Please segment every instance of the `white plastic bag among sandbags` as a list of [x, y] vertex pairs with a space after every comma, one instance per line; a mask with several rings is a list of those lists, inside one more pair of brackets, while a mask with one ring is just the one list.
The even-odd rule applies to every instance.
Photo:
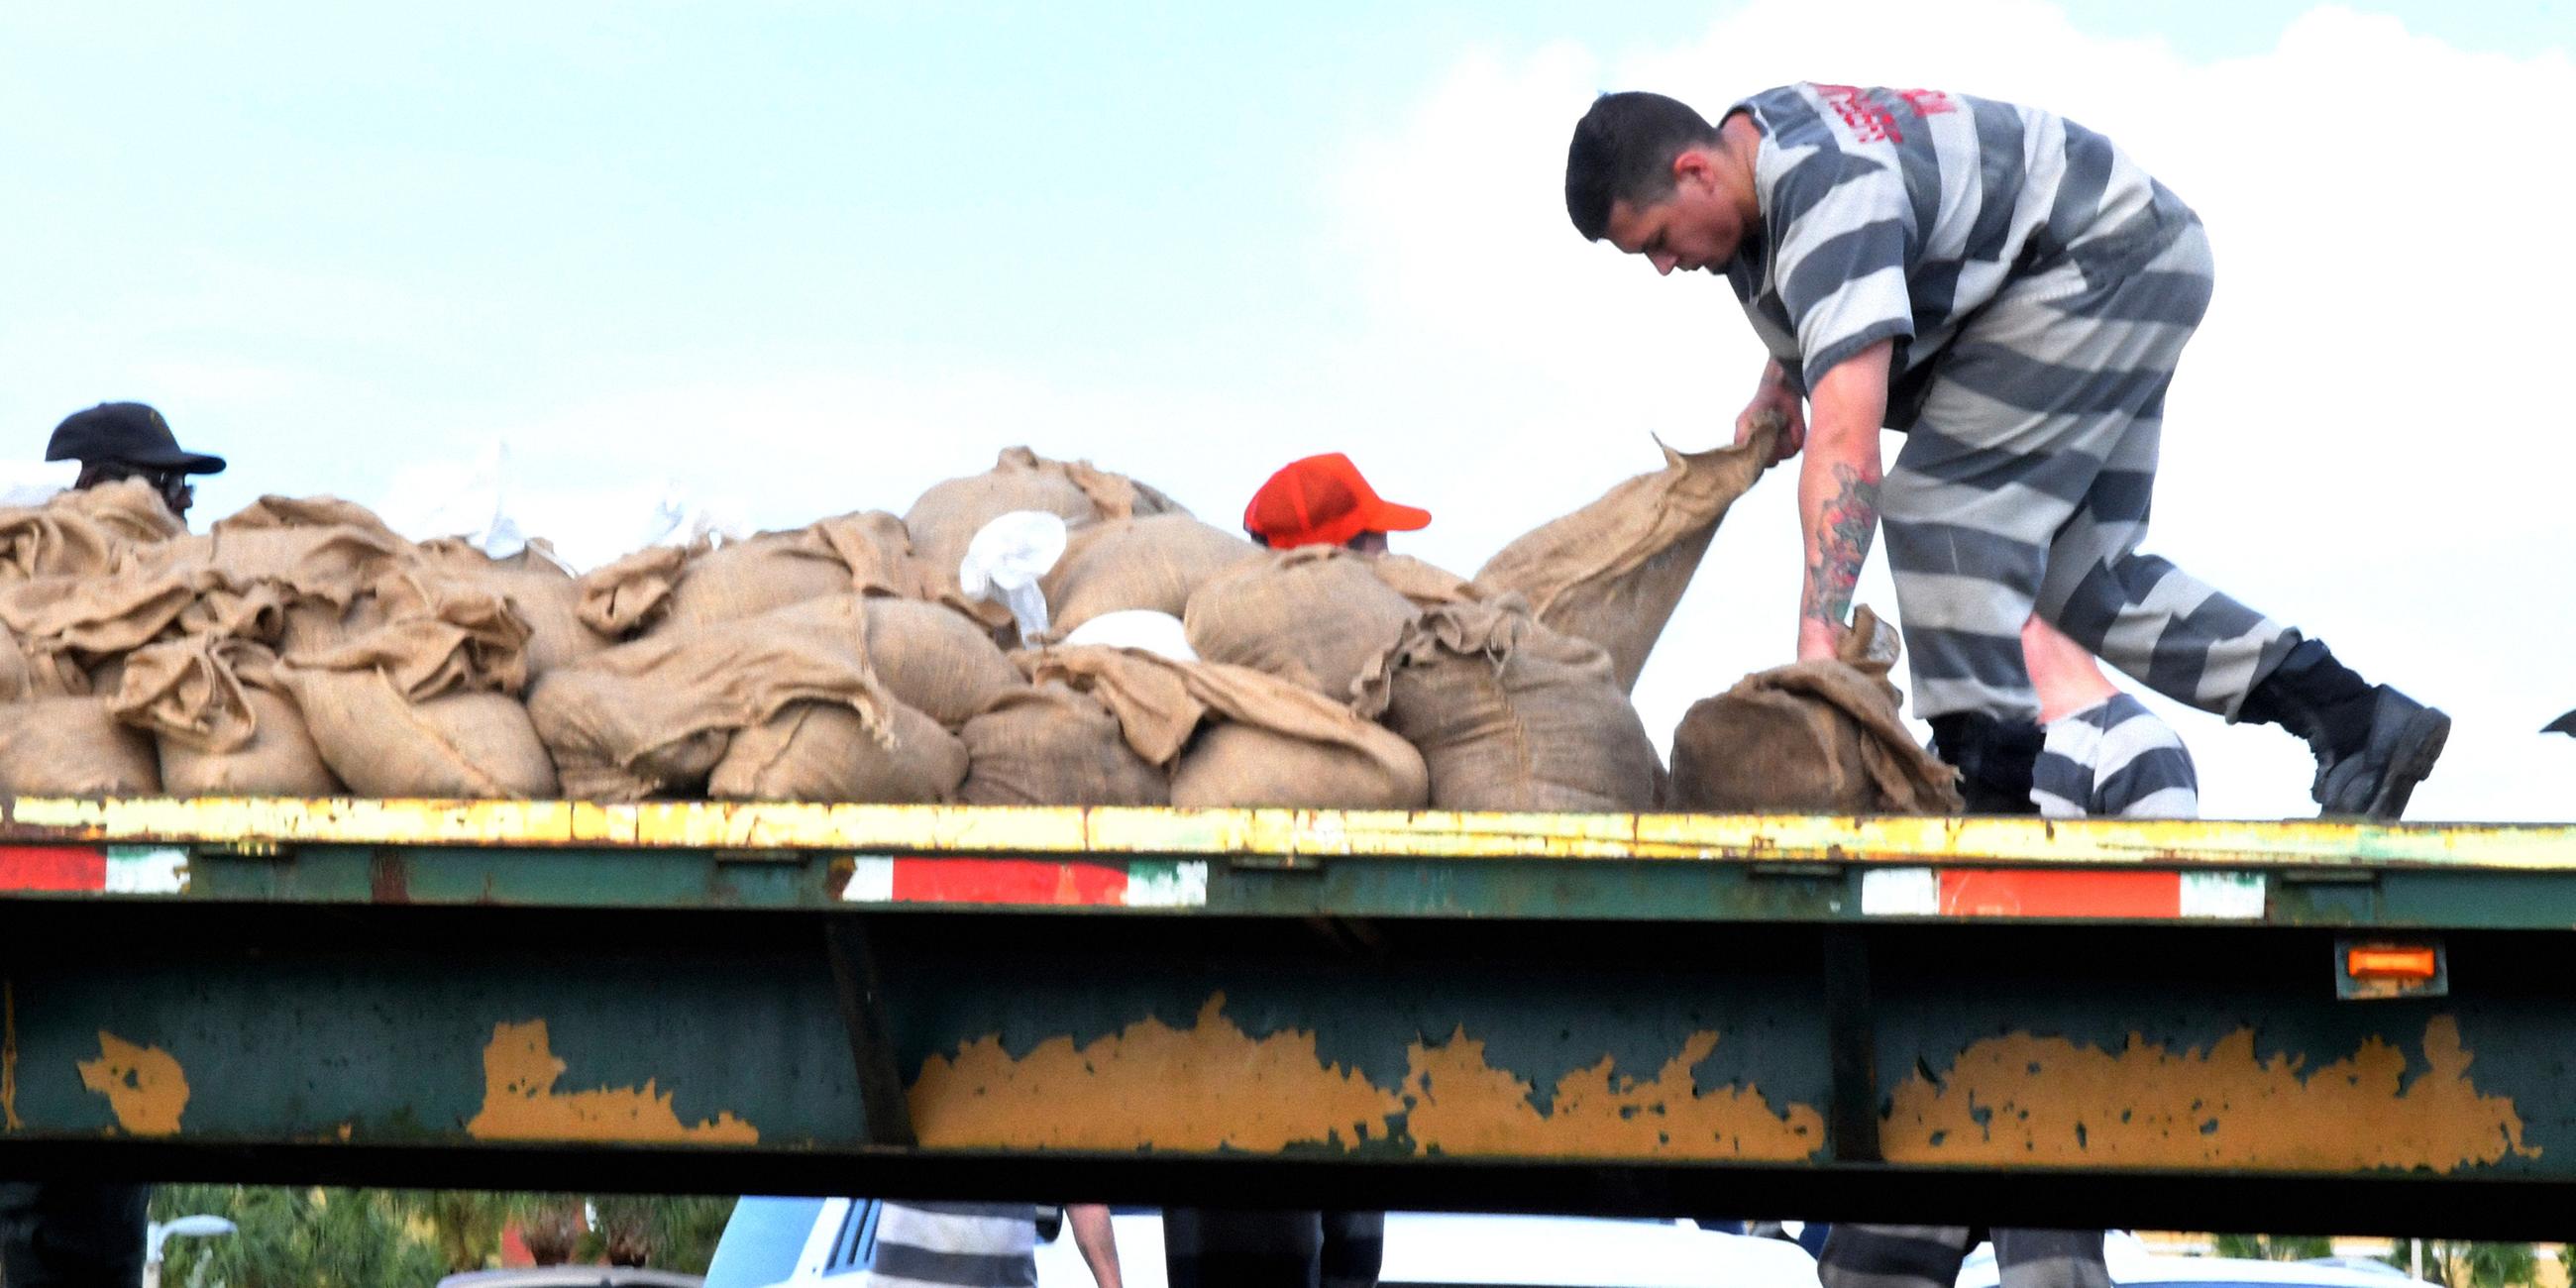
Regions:
[[1048, 460], [1024, 446], [1003, 449], [991, 471], [940, 482], [924, 492], [902, 517], [916, 555], [931, 567], [946, 588], [956, 588], [959, 566], [975, 534], [996, 518], [1012, 511], [1042, 511], [1057, 514], [1073, 527], [1104, 520], [1182, 511], [1163, 495], [1128, 478], [1093, 468], [1088, 462]]
[[1361, 674], [1390, 648], [1417, 614], [1415, 605], [1374, 573], [1369, 557], [1339, 547], [1311, 546], [1273, 553], [1207, 580], [1191, 595], [1184, 617], [1189, 643], [1202, 660], [1246, 666], [1307, 687], [1337, 701], [1350, 701]]
[[1200, 660], [1188, 642], [1185, 625], [1177, 615], [1151, 610], [1136, 609], [1109, 612], [1093, 617], [1064, 635], [1062, 647], [1100, 647], [1136, 649], [1175, 661], [1190, 662]]
[[1688, 586], [1728, 508], [1766, 471], [1783, 425], [1775, 421], [1762, 426], [1744, 444], [1691, 454], [1662, 447], [1666, 468], [1623, 481], [1591, 504], [1539, 527], [1506, 546], [1481, 568], [1473, 581], [1483, 595], [1515, 593], [1526, 599], [1540, 623], [1558, 632], [1597, 643], [1609, 653], [1620, 688], [1632, 690], [1645, 661]]
[[1497, 600], [1432, 608], [1410, 625], [1361, 682], [1360, 714], [1380, 718], [1420, 751], [1429, 769], [1432, 807], [1446, 810], [1523, 811], [1636, 811], [1654, 808], [1661, 768], [1650, 740], [1600, 646], [1550, 630], [1536, 621], [1516, 595]]
[[967, 600], [997, 604], [1008, 610], [1020, 639], [1035, 639], [1048, 633], [1050, 618], [1049, 605], [1039, 582], [1064, 555], [1069, 533], [1063, 517], [1046, 511], [1020, 510], [999, 515], [975, 533], [957, 569], [961, 592]]

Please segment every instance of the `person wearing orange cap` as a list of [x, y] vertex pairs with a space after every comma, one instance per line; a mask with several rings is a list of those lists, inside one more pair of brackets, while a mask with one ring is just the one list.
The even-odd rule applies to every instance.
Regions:
[[[1382, 1263], [1384, 1212], [1175, 1207], [1162, 1211], [1167, 1285], [1179, 1288], [1375, 1288]], [[1429, 511], [1384, 500], [1343, 453], [1326, 453], [1293, 461], [1266, 480], [1247, 504], [1242, 525], [1254, 542], [1279, 550], [1315, 545], [1342, 546], [1370, 556], [1386, 553], [1390, 532], [1421, 530], [1432, 520]]]
[[1327, 453], [1296, 460], [1273, 474], [1253, 496], [1245, 511], [1244, 528], [1254, 540], [1276, 550], [1311, 545], [1340, 545], [1368, 554], [1384, 554], [1390, 532], [1421, 530], [1432, 520], [1428, 511], [1383, 500], [1345, 454]]

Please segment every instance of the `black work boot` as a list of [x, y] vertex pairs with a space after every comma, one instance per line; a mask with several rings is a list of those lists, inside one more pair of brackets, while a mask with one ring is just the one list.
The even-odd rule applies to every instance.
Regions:
[[2426, 777], [2446, 744], [2450, 718], [2385, 685], [2371, 685], [2336, 660], [2321, 641], [2301, 638], [2248, 695], [2238, 712], [2238, 719], [2277, 724], [2307, 740], [2319, 763], [2311, 794], [2324, 816], [2357, 815], [2382, 822], [2400, 818], [2415, 786]]
[[1959, 787], [1967, 812], [1975, 814], [2031, 815], [2040, 812], [2032, 796], [2035, 762], [2044, 744], [2045, 730], [2033, 720], [2004, 720], [1978, 711], [1932, 716], [1928, 722], [1935, 731], [1931, 749], [1935, 756], [1960, 771]]

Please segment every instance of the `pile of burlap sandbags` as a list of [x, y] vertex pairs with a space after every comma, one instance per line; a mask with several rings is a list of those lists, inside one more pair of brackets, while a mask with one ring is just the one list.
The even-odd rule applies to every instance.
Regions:
[[363, 508], [330, 499], [268, 498], [192, 536], [139, 484], [63, 494], [39, 508], [0, 512], [0, 619], [11, 647], [0, 652], [0, 790], [19, 795], [206, 794], [544, 797], [556, 791], [555, 774], [517, 696], [533, 666], [607, 646], [568, 616], [572, 579], [535, 561], [498, 565], [473, 551], [419, 546], [393, 533]]
[[[1676, 738], [1672, 786], [1627, 694], [1729, 506], [1759, 475], [1774, 444], [1765, 432], [1741, 447], [1685, 454], [1512, 543], [1469, 580], [1409, 558], [1318, 547], [1276, 552], [1195, 519], [1152, 488], [1091, 466], [1009, 449], [988, 472], [936, 484], [901, 514], [864, 510], [738, 541], [649, 548], [576, 578], [541, 543], [497, 561], [463, 540], [408, 541], [345, 501], [269, 497], [193, 537], [139, 483], [70, 494], [0, 519], [0, 792], [43, 795], [188, 794], [685, 799], [1525, 811], [1691, 808], [1939, 808], [1947, 781], [1904, 740], [1884, 662], [1867, 658], [1769, 671], [1694, 709]], [[1064, 526], [1063, 552], [1034, 581], [1048, 611], [1042, 632], [992, 598], [969, 598], [958, 568], [979, 531], [1003, 518]]]

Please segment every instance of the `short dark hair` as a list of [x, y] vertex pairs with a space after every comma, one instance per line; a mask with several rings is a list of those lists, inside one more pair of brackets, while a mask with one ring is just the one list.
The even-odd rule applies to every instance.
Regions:
[[1576, 125], [1569, 148], [1565, 183], [1568, 212], [1577, 230], [1589, 241], [1605, 238], [1612, 207], [1622, 201], [1641, 208], [1660, 201], [1673, 190], [1672, 162], [1685, 149], [1719, 142], [1719, 133], [1697, 111], [1677, 100], [1647, 91], [1602, 93]]

